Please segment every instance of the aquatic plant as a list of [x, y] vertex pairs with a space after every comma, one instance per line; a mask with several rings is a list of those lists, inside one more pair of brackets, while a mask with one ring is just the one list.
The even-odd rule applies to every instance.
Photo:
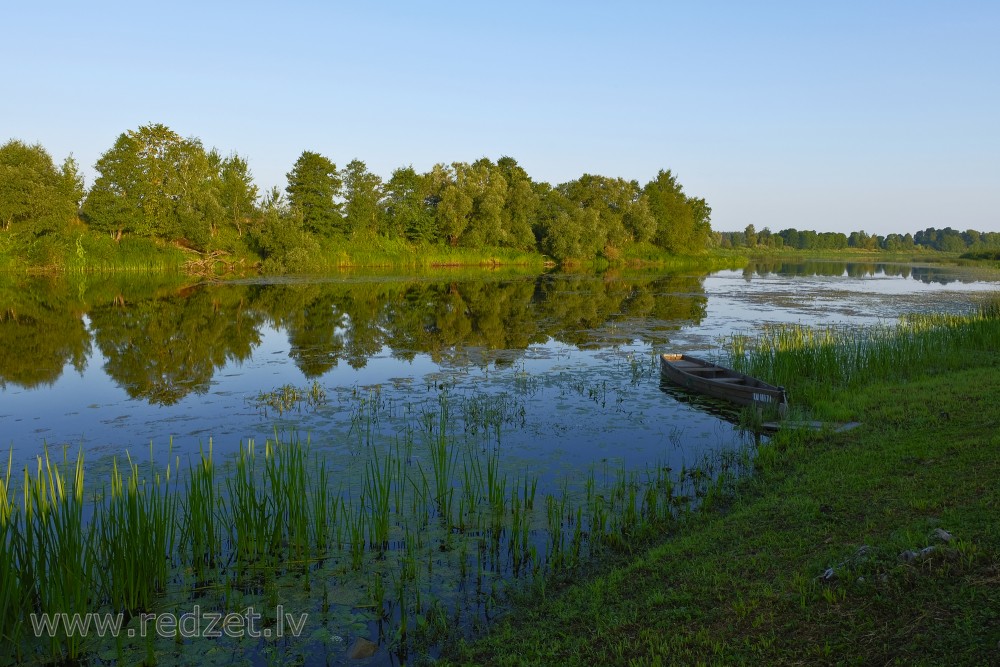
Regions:
[[[475, 623], [495, 615], [504, 591], [515, 580], [535, 581], [581, 563], [600, 548], [630, 547], [683, 508], [663, 466], [640, 473], [606, 465], [602, 480], [593, 470], [580, 489], [565, 480], [555, 492], [540, 490], [540, 476], [526, 470], [514, 474], [502, 458], [500, 428], [518, 421], [521, 405], [511, 398], [474, 396], [468, 405], [445, 389], [420, 409], [399, 411], [410, 420], [404, 428], [383, 433], [382, 421], [393, 407], [375, 393], [359, 394], [354, 427], [360, 435], [355, 478], [333, 475], [311, 439], [275, 434], [260, 445], [249, 439], [229, 458], [217, 462], [212, 440], [182, 468], [179, 460], [162, 467], [131, 458], [111, 460], [108, 487], [95, 494], [93, 513], [83, 513], [83, 453], [61, 467], [41, 458], [33, 476], [26, 469], [24, 503], [13, 502], [10, 457], [0, 485], [0, 584], [0, 612], [4, 634], [18, 654], [40, 652], [53, 660], [78, 659], [91, 648], [79, 638], [59, 637], [41, 642], [27, 635], [22, 621], [30, 610], [122, 610], [130, 614], [193, 598], [221, 609], [238, 609], [256, 599], [276, 604], [290, 585], [319, 608], [330, 610], [330, 586], [363, 570], [372, 573], [357, 605], [384, 629], [384, 642], [400, 656], [413, 650], [424, 630], [440, 632], [442, 608]], [[119, 640], [114, 648], [123, 663], [136, 656], [156, 660], [156, 643]], [[676, 480], [690, 487], [690, 503], [705, 495], [711, 472], [701, 478]], [[475, 419], [475, 427], [454, 426]]]
[[769, 326], [754, 335], [738, 334], [722, 339], [722, 349], [729, 363], [737, 370], [787, 388], [792, 399], [809, 404], [817, 402], [834, 390], [889, 379], [903, 377], [929, 367], [943, 369], [964, 367], [976, 360], [969, 350], [991, 350], [1000, 346], [1000, 299], [991, 299], [983, 302], [974, 312], [966, 314], [928, 314], [903, 316], [896, 324], [882, 324], [862, 327], [841, 325], [818, 328], [796, 325]]

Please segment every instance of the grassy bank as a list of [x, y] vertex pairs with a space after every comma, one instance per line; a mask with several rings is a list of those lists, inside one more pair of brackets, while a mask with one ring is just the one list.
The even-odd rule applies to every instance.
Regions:
[[374, 236], [352, 239], [312, 238], [304, 245], [287, 248], [262, 256], [252, 250], [245, 239], [220, 236], [206, 251], [198, 252], [174, 243], [129, 236], [118, 241], [109, 236], [90, 233], [78, 226], [59, 233], [27, 241], [23, 238], [0, 238], [0, 272], [14, 273], [73, 274], [131, 272], [173, 272], [202, 275], [264, 274], [268, 275], [328, 273], [354, 269], [417, 271], [461, 267], [483, 269], [514, 267], [537, 272], [557, 266], [573, 269], [600, 270], [611, 268], [739, 268], [745, 261], [744, 256], [672, 255], [648, 244], [634, 244], [599, 256], [558, 261], [537, 252], [495, 247], [474, 248], [436, 243], [420, 243]]
[[[860, 420], [863, 426], [847, 433], [782, 432], [758, 450], [754, 474], [734, 487], [726, 511], [693, 514], [671, 539], [633, 558], [622, 558], [600, 574], [524, 604], [480, 640], [451, 649], [454, 662], [493, 664], [994, 664], [1000, 661], [1000, 486], [1000, 382], [998, 346], [985, 348], [933, 331], [945, 364], [907, 364], [905, 373], [870, 376], [866, 381], [843, 384], [824, 398], [831, 406]], [[997, 331], [996, 319], [970, 328]], [[817, 378], [793, 388], [801, 395]]]
[[374, 236], [343, 238], [304, 236], [297, 241], [265, 250], [256, 247], [248, 236], [237, 236], [233, 230], [221, 230], [204, 251], [195, 251], [182, 243], [130, 236], [117, 241], [108, 235], [92, 233], [80, 222], [41, 237], [10, 235], [0, 236], [0, 272], [33, 273], [175, 272], [199, 275], [296, 274], [334, 272], [346, 269], [385, 269], [405, 271], [455, 267], [495, 268], [502, 266], [540, 270], [554, 266], [601, 271], [610, 268], [681, 268], [736, 269], [755, 261], [806, 261], [955, 263], [965, 265], [996, 265], [994, 260], [959, 259], [957, 254], [921, 249], [903, 253], [849, 249], [834, 251], [808, 251], [759, 247], [755, 248], [715, 249], [690, 255], [674, 255], [648, 243], [629, 243], [620, 248], [605, 248], [597, 256], [556, 260], [539, 252], [496, 247], [469, 247]]

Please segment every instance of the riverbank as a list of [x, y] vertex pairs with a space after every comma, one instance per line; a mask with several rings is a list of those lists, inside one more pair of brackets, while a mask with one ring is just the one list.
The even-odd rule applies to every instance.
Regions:
[[352, 239], [315, 238], [311, 246], [265, 256], [251, 249], [246, 240], [232, 235], [218, 239], [208, 250], [198, 251], [176, 242], [130, 236], [117, 241], [110, 236], [92, 233], [79, 223], [63, 230], [32, 240], [11, 236], [0, 238], [0, 274], [176, 273], [194, 276], [220, 278], [259, 275], [319, 274], [363, 269], [409, 271], [460, 267], [491, 270], [501, 267], [538, 271], [559, 267], [563, 269], [601, 271], [611, 268], [741, 268], [750, 262], [814, 260], [860, 262], [947, 263], [996, 266], [995, 260], [959, 259], [958, 254], [921, 249], [905, 253], [851, 249], [836, 251], [810, 251], [768, 248], [713, 249], [690, 255], [673, 255], [648, 243], [630, 243], [619, 249], [608, 248], [593, 257], [555, 259], [538, 252], [506, 248], [453, 246], [442, 243], [422, 243], [376, 236]]
[[634, 557], [623, 557], [603, 572], [519, 607], [480, 640], [450, 649], [451, 661], [483, 664], [695, 664], [795, 664], [825, 662], [868, 664], [984, 664], [1000, 661], [1000, 529], [996, 520], [1000, 499], [1000, 417], [1000, 354], [969, 354], [967, 366], [898, 382], [878, 382], [836, 398], [863, 426], [846, 433], [781, 432], [758, 452], [754, 475], [738, 484], [725, 511], [695, 514], [677, 536]]

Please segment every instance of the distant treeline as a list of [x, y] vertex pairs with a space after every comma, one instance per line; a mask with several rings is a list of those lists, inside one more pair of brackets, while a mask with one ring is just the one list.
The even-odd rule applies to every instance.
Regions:
[[820, 232], [790, 228], [775, 233], [766, 228], [758, 232], [749, 224], [743, 232], [715, 232], [714, 237], [719, 246], [725, 248], [736, 248], [740, 247], [809, 250], [840, 250], [844, 249], [881, 250], [892, 252], [903, 252], [922, 248], [948, 252], [966, 253], [973, 258], [996, 258], [1000, 252], [1000, 233], [969, 230], [963, 232], [947, 227], [943, 229], [928, 228], [915, 234], [870, 235], [863, 231], [857, 231], [847, 234], [836, 232]]
[[424, 247], [498, 248], [540, 253], [557, 260], [619, 257], [623, 248], [641, 248], [669, 254], [690, 254], [705, 250], [711, 243], [710, 208], [704, 199], [686, 195], [676, 177], [667, 169], [647, 183], [587, 174], [557, 186], [533, 180], [512, 157], [435, 165], [428, 173], [401, 166], [385, 181], [356, 159], [340, 168], [326, 156], [305, 150], [287, 173], [287, 188], [259, 192], [244, 156], [205, 149], [198, 138], [184, 138], [162, 124], [152, 124], [124, 132], [96, 162], [96, 181], [87, 189], [71, 156], [58, 167], [43, 147], [12, 140], [0, 147], [0, 234], [8, 237], [4, 244], [31, 247], [36, 262], [58, 262], [60, 254], [73, 253], [72, 238], [80, 254], [87, 254], [80, 235], [95, 234], [119, 243], [124, 239], [149, 239], [199, 252], [217, 251], [255, 255], [277, 270], [309, 265], [309, 258], [336, 251], [339, 244], [390, 241]]

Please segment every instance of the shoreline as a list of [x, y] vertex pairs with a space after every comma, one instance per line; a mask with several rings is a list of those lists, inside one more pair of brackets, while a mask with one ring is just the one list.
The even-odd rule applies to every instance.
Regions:
[[981, 366], [951, 371], [896, 384], [879, 383], [837, 396], [837, 402], [857, 412], [864, 426], [845, 433], [780, 432], [758, 454], [753, 475], [736, 483], [724, 511], [696, 512], [675, 536], [634, 556], [623, 554], [600, 571], [530, 604], [523, 602], [481, 638], [451, 646], [446, 656], [457, 663], [508, 664], [609, 664], [631, 661], [650, 663], [798, 664], [816, 662], [983, 664], [1000, 659], [1000, 588], [995, 584], [1000, 565], [1000, 538], [995, 525], [1000, 464], [997, 415], [1000, 410], [1000, 356], [993, 352]]

